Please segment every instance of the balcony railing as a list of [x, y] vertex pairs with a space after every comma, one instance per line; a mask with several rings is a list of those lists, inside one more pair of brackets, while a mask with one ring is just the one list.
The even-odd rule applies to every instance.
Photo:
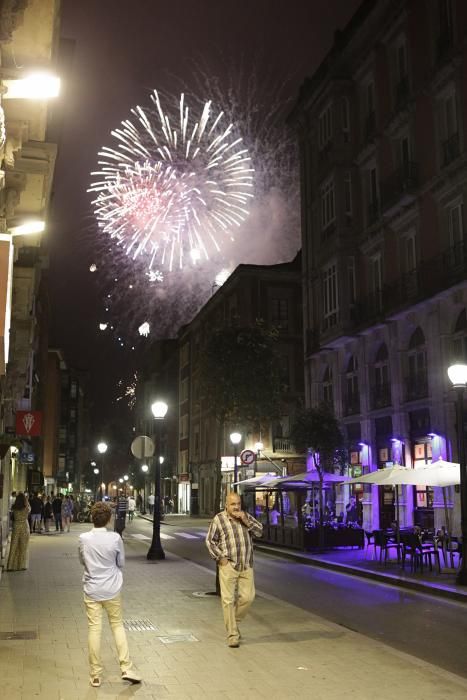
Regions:
[[273, 453], [295, 453], [295, 448], [293, 444], [289, 438], [278, 437], [273, 439]]
[[406, 389], [406, 400], [409, 401], [427, 397], [428, 393], [428, 382], [427, 375], [424, 371], [416, 374], [408, 376], [405, 381]]
[[407, 202], [408, 198], [412, 199], [414, 191], [418, 184], [417, 164], [411, 161], [407, 161], [382, 183], [381, 188], [382, 210], [384, 211], [394, 206], [400, 202]]
[[375, 409], [386, 407], [391, 405], [391, 387], [389, 383], [383, 383], [381, 384], [375, 384], [372, 389], [371, 395], [372, 399], [372, 408]]
[[447, 139], [442, 143], [443, 157], [443, 162], [444, 166], [446, 166], [458, 157], [460, 153], [459, 136], [458, 132], [454, 133]]

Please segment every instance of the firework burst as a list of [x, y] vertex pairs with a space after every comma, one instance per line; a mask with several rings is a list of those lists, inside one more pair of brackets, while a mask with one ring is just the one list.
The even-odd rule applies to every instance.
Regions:
[[210, 101], [205, 103], [198, 114], [187, 106], [183, 92], [177, 109], [164, 113], [158, 92], [154, 91], [151, 96], [151, 106], [147, 110], [139, 106], [131, 110], [133, 118], [123, 121], [121, 127], [111, 132], [116, 142], [113, 147], [104, 147], [99, 153], [99, 170], [92, 173], [94, 181], [88, 190], [96, 195], [93, 201], [94, 213], [101, 231], [106, 234], [132, 259], [144, 256], [146, 273], [151, 279], [164, 280], [162, 270], [182, 269], [187, 260], [192, 264], [208, 260], [213, 253], [219, 252], [223, 238], [232, 239], [234, 230], [242, 224], [249, 212], [249, 204], [253, 196], [253, 169], [250, 156], [232, 122], [227, 124], [224, 112], [216, 112]]

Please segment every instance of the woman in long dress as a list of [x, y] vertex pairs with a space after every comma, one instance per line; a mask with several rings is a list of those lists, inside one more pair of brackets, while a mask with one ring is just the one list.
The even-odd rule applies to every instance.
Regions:
[[30, 507], [23, 493], [20, 492], [17, 496], [15, 502], [12, 507], [13, 523], [12, 533], [7, 567], [7, 571], [14, 571], [25, 570], [28, 568], [29, 542], [30, 531], [28, 521], [28, 515], [30, 511]]

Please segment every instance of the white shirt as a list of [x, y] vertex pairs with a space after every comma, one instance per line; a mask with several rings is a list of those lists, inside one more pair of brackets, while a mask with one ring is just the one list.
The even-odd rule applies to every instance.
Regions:
[[136, 502], [134, 498], [130, 497], [128, 499], [128, 510], [130, 511], [134, 511], [136, 507]]
[[97, 601], [109, 600], [119, 595], [123, 582], [122, 570], [125, 560], [123, 541], [117, 532], [109, 531], [104, 527], [93, 529], [79, 536], [79, 557], [84, 569], [83, 581], [84, 585], [84, 593], [90, 598]]
[[154, 505], [155, 501], [155, 496], [152, 494], [148, 496], [148, 501], [150, 505]]

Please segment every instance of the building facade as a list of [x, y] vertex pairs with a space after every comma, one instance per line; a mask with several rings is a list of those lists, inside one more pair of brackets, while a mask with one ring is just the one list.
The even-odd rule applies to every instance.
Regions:
[[13, 450], [7, 448], [15, 431], [15, 412], [19, 410], [42, 412], [45, 393], [48, 337], [48, 301], [46, 279], [48, 256], [41, 231], [46, 229], [57, 149], [56, 144], [49, 141], [48, 127], [51, 117], [50, 103], [45, 99], [28, 99], [17, 90], [29, 73], [36, 71], [56, 72], [60, 2], [56, 0], [22, 0], [18, 2], [4, 2], [0, 4], [0, 78], [2, 82], [0, 102], [0, 410], [2, 456], [0, 467], [0, 555], [4, 555], [8, 531], [8, 505], [11, 489], [26, 490], [40, 485], [43, 462], [43, 435], [28, 439], [22, 438]]
[[[454, 396], [445, 370], [455, 360], [467, 361], [467, 266], [464, 203], [467, 196], [467, 160], [465, 147], [467, 132], [467, 5], [461, 0], [443, 0], [427, 3], [422, 0], [364, 1], [312, 78], [304, 83], [290, 119], [297, 125], [301, 154], [303, 275], [305, 347], [305, 391], [308, 405], [331, 404], [345, 431], [349, 447], [349, 462], [355, 475], [396, 462], [416, 466], [442, 457], [457, 460]], [[442, 489], [401, 488], [401, 524], [444, 525]], [[362, 503], [365, 528], [387, 526], [395, 517], [393, 489], [356, 486], [355, 494]], [[459, 528], [459, 497], [452, 488], [448, 497], [454, 528]]]
[[210, 329], [235, 323], [241, 327], [253, 326], [258, 318], [264, 320], [268, 326], [278, 329], [277, 351], [280, 375], [283, 392], [281, 398], [281, 417], [260, 435], [239, 426], [242, 438], [238, 448], [238, 455], [244, 449], [255, 449], [255, 444], [260, 441], [263, 445], [251, 470], [276, 472], [300, 470], [304, 468], [304, 457], [296, 453], [289, 436], [295, 412], [303, 396], [302, 313], [301, 302], [300, 255], [293, 262], [269, 266], [240, 265], [208, 301], [191, 322], [179, 332], [179, 454], [178, 493], [179, 509], [196, 514], [211, 514], [219, 509], [219, 504], [214, 503], [218, 454], [222, 454], [222, 483], [221, 502], [234, 479], [234, 448], [230, 443], [228, 425], [222, 435], [210, 406], [203, 399], [200, 384], [200, 360]]

